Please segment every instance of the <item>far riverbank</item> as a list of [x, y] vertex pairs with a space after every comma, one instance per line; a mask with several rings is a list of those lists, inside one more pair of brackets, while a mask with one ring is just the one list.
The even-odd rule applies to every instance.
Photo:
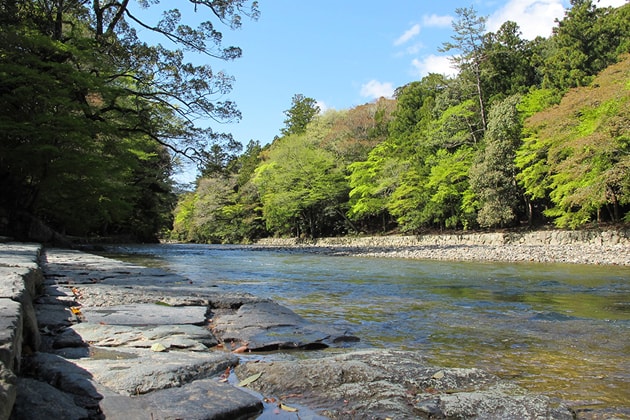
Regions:
[[347, 237], [308, 239], [296, 238], [267, 238], [259, 240], [254, 246], [267, 248], [294, 249], [336, 255], [463, 261], [529, 262], [609, 265], [630, 266], [630, 230], [608, 230], [568, 231], [547, 230], [543, 231], [484, 233], [471, 233], [436, 235]]

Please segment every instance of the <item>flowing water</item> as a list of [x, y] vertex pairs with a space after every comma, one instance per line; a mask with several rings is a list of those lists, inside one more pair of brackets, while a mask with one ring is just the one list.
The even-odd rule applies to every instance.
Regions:
[[630, 267], [553, 264], [525, 264], [454, 262], [329, 256], [320, 254], [253, 249], [242, 247], [174, 244], [170, 245], [119, 247], [115, 252], [127, 254], [127, 260], [167, 269], [193, 280], [194, 284], [216, 290], [246, 292], [273, 299], [312, 321], [344, 325], [362, 339], [360, 346], [414, 350], [425, 355], [431, 364], [452, 367], [478, 367], [514, 381], [525, 388], [567, 401], [580, 409], [597, 408], [613, 409], [615, 413], [630, 416]]

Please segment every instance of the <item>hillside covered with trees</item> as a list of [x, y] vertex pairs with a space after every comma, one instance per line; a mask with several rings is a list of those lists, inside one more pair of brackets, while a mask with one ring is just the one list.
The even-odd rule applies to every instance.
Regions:
[[[225, 243], [250, 242], [265, 236], [316, 237], [368, 233], [485, 229], [550, 224], [562, 228], [581, 228], [597, 223], [630, 223], [630, 4], [617, 8], [597, 8], [592, 0], [575, 0], [550, 37], [524, 40], [516, 23], [506, 21], [496, 33], [486, 32], [485, 19], [472, 8], [457, 8], [452, 39], [444, 41], [442, 50], [451, 54], [458, 71], [455, 77], [432, 74], [397, 89], [395, 96], [345, 110], [320, 111], [315, 100], [297, 93], [291, 100], [280, 135], [267, 144], [252, 140], [244, 146], [229, 135], [194, 125], [197, 120], [234, 121], [241, 116], [234, 103], [222, 99], [230, 91], [233, 78], [208, 66], [189, 63], [189, 53], [205, 55], [211, 62], [240, 58], [241, 48], [222, 45], [221, 28], [238, 28], [246, 18], [257, 19], [257, 2], [242, 0], [188, 2], [214, 20], [190, 28], [177, 10], [166, 11], [155, 23], [142, 11], [159, 7], [159, 2], [10, 0], [0, 3], [0, 234], [27, 237], [35, 219], [62, 234], [81, 237], [123, 235], [142, 241], [156, 240], [160, 235], [183, 241]], [[201, 170], [193, 192], [179, 192], [171, 180], [173, 168], [183, 159], [193, 160]], [[150, 44], [138, 36], [138, 27], [166, 42]]]
[[453, 52], [458, 74], [453, 79], [435, 73], [397, 89], [395, 99], [383, 99], [347, 110], [320, 113], [314, 99], [295, 94], [280, 136], [267, 146], [251, 141], [242, 153], [207, 169], [197, 181], [196, 190], [181, 196], [175, 212], [173, 239], [200, 242], [248, 242], [264, 236], [315, 237], [396, 231], [410, 233], [432, 230], [495, 228], [549, 224], [562, 228], [581, 228], [594, 223], [629, 223], [630, 215], [630, 4], [617, 8], [596, 8], [591, 0], [571, 0], [572, 6], [547, 39], [522, 40], [517, 24], [506, 21], [496, 33], [487, 33], [484, 19], [471, 8], [457, 9], [453, 38], [443, 43], [443, 51]]

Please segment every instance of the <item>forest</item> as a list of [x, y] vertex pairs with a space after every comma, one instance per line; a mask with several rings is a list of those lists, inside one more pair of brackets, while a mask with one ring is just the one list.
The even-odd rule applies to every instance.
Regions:
[[[240, 48], [221, 46], [221, 33], [209, 21], [194, 29], [182, 24], [179, 12], [166, 13], [159, 24], [150, 27], [125, 2], [28, 2], [3, 1], [0, 10], [0, 137], [0, 233], [34, 218], [65, 234], [83, 237], [127, 234], [141, 241], [164, 239], [205, 243], [248, 243], [267, 236], [314, 237], [350, 235], [552, 226], [565, 229], [630, 223], [630, 4], [617, 8], [599, 8], [590, 0], [574, 0], [550, 37], [525, 40], [515, 22], [505, 22], [496, 33], [486, 31], [486, 19], [471, 8], [456, 8], [451, 40], [444, 40], [442, 51], [451, 53], [458, 71], [455, 77], [432, 74], [397, 89], [393, 99], [384, 98], [349, 109], [320, 112], [315, 100], [298, 93], [288, 100], [285, 125], [268, 145], [254, 139], [244, 146], [227, 134], [197, 128], [193, 122], [200, 116], [226, 121], [240, 118], [235, 104], [216, 99], [232, 88], [229, 76], [186, 62], [184, 51], [194, 50], [221, 61], [239, 58]], [[257, 19], [257, 2], [190, 0], [229, 27], [241, 26], [243, 18]], [[194, 191], [178, 191], [171, 180], [174, 167], [181, 158], [195, 161], [200, 169]], [[175, 47], [150, 46], [138, 39], [133, 25], [145, 27], [171, 40]]]

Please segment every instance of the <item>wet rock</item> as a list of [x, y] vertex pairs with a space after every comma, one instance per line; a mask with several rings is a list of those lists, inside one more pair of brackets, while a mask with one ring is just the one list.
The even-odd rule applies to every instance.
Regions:
[[289, 309], [270, 301], [243, 304], [236, 311], [215, 316], [212, 325], [213, 331], [222, 342], [229, 343], [239, 343], [253, 351], [264, 351], [282, 349], [318, 349], [325, 348], [333, 344], [358, 341], [356, 337], [349, 335], [346, 330], [332, 326], [311, 324]]
[[280, 361], [241, 365], [235, 370], [240, 379], [263, 371], [261, 378], [249, 386], [267, 396], [294, 395], [295, 401], [308, 404], [330, 418], [415, 418], [419, 417], [440, 418], [499, 419], [508, 418], [519, 419], [542, 418], [572, 419], [570, 411], [562, 406], [557, 407], [546, 397], [527, 393], [514, 386], [508, 386], [497, 377], [478, 369], [437, 368], [428, 365], [416, 352], [369, 350], [310, 360]]
[[507, 384], [498, 384], [485, 390], [466, 392], [457, 392], [435, 396], [423, 394], [417, 396], [419, 402], [414, 406], [421, 412], [436, 418], [494, 419], [498, 420], [507, 419], [527, 419], [540, 418], [573, 420], [573, 414], [566, 408], [553, 406], [549, 398], [541, 395], [534, 395], [526, 393], [521, 389], [513, 385]]
[[261, 413], [263, 406], [259, 398], [238, 389], [228, 384], [220, 383], [215, 380], [198, 380], [181, 387], [162, 390], [138, 397], [151, 411], [157, 413], [151, 417], [156, 420], [183, 418], [191, 420], [198, 420], [225, 418], [249, 418]]
[[107, 352], [102, 352], [102, 356], [74, 360], [77, 366], [89, 372], [95, 380], [112, 390], [120, 394], [132, 396], [163, 389], [181, 386], [188, 382], [220, 375], [229, 367], [236, 365], [238, 361], [238, 357], [226, 352], [188, 352], [184, 351], [156, 352], [144, 349], [117, 349], [116, 353], [112, 353], [112, 358], [107, 358]]
[[20, 378], [18, 382], [18, 397], [15, 403], [11, 417], [12, 420], [26, 419], [33, 420], [68, 419], [77, 419], [88, 418], [90, 412], [83, 407], [78, 406], [75, 402], [73, 396], [58, 389], [44, 382], [28, 378]]
[[171, 325], [194, 324], [204, 324], [206, 320], [206, 315], [207, 308], [202, 306], [188, 306], [174, 307], [156, 304], [134, 304], [132, 305], [118, 305], [106, 307], [84, 307], [81, 311], [86, 322], [96, 324], [100, 323], [114, 325]]
[[88, 344], [103, 347], [126, 347], [149, 348], [156, 343], [160, 343], [168, 349], [185, 349], [193, 351], [205, 351], [219, 343], [208, 328], [194, 325], [165, 325], [153, 327], [134, 327], [115, 325], [106, 325], [86, 323], [80, 323], [70, 327], [57, 337], [56, 348], [82, 346]]

